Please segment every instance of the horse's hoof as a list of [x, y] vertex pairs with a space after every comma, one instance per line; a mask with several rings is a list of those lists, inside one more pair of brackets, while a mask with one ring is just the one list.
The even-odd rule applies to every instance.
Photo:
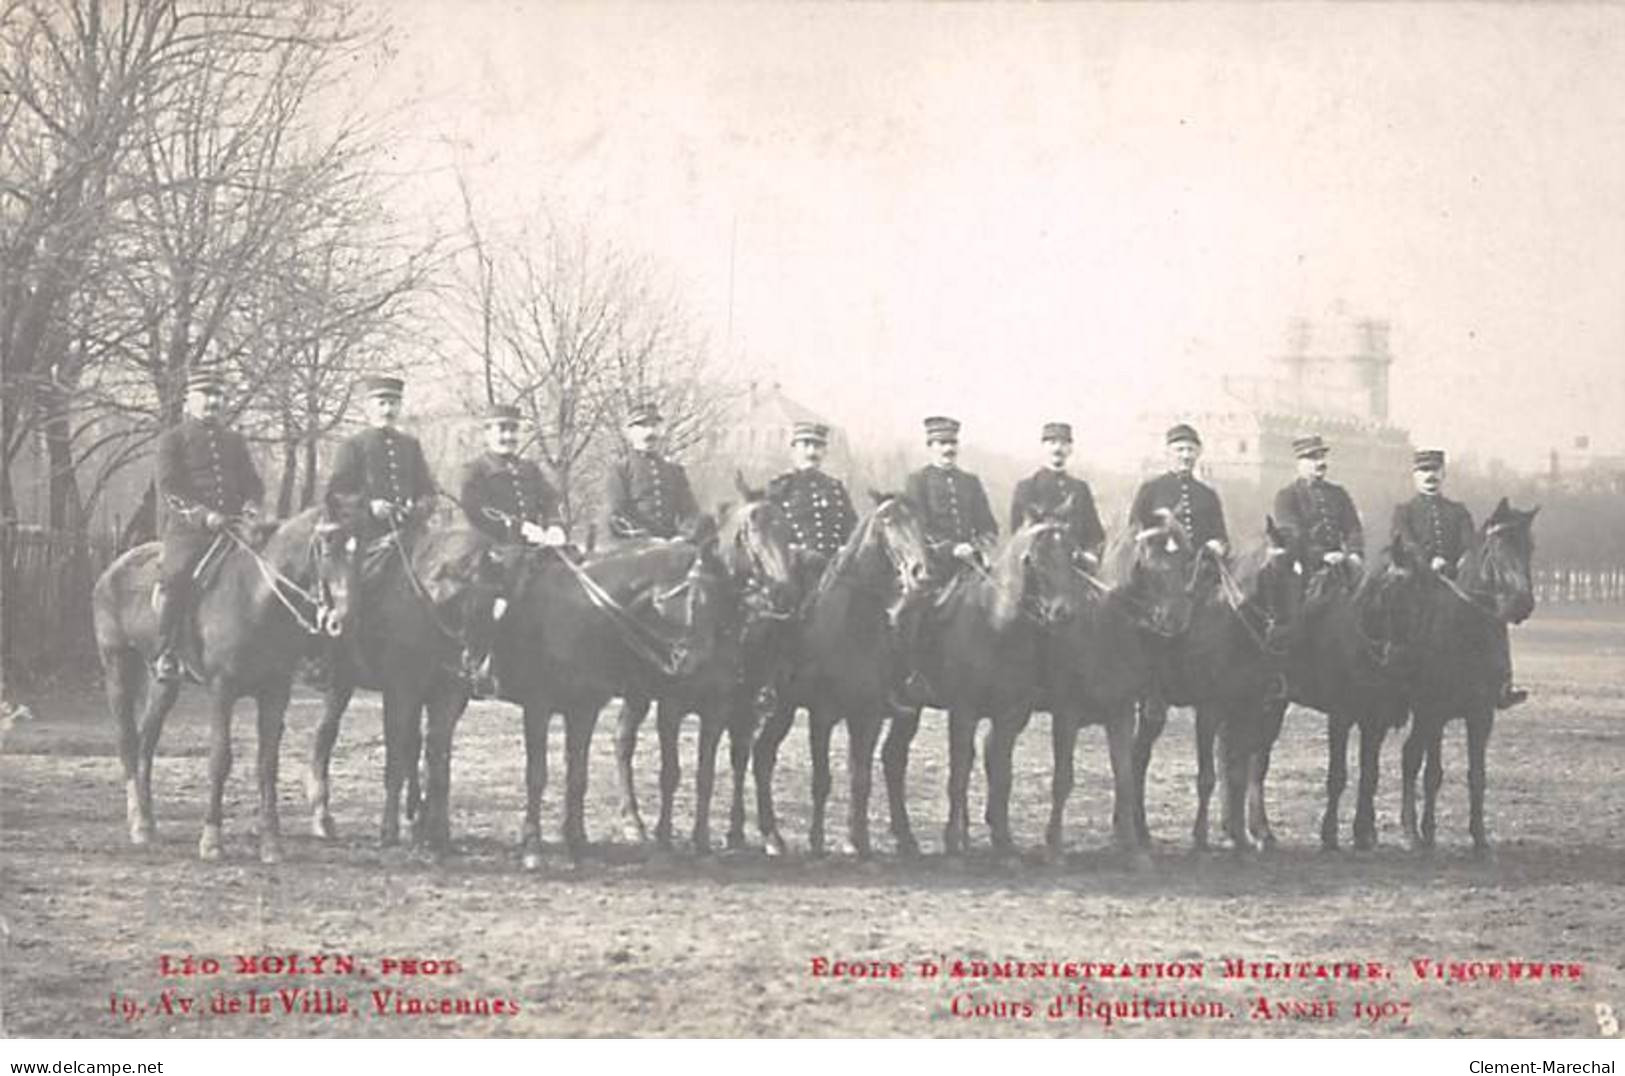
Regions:
[[268, 842], [262, 840], [259, 854], [260, 862], [265, 865], [275, 865], [281, 863], [283, 859], [283, 852], [279, 842], [272, 841]]
[[313, 815], [311, 825], [312, 836], [321, 840], [335, 840], [338, 835], [335, 821], [329, 813], [325, 812]]
[[1358, 851], [1370, 851], [1375, 849], [1378, 843], [1377, 838], [1374, 832], [1365, 832], [1357, 830], [1354, 836], [1354, 848]]
[[1256, 851], [1262, 854], [1266, 854], [1274, 852], [1278, 849], [1278, 842], [1276, 837], [1271, 833], [1267, 833], [1256, 839]]
[[1498, 863], [1499, 857], [1493, 846], [1486, 839], [1475, 842], [1472, 852], [1473, 859], [1479, 863], [1492, 865]]
[[763, 850], [766, 855], [773, 858], [784, 858], [787, 854], [786, 846], [782, 837], [777, 832], [763, 836]]
[[1202, 832], [1193, 832], [1193, 849], [1200, 852], [1209, 850], [1209, 841], [1206, 833]]
[[534, 849], [527, 849], [522, 854], [521, 863], [524, 870], [528, 872], [538, 871], [542, 865], [542, 854], [540, 850]]
[[130, 839], [133, 846], [138, 847], [147, 847], [155, 841], [155, 828], [151, 823], [143, 824], [139, 823], [130, 829]]
[[645, 844], [648, 839], [647, 830], [641, 820], [627, 820], [622, 827], [622, 836], [628, 842], [634, 844]]
[[841, 855], [851, 858], [866, 859], [871, 855], [871, 848], [867, 841], [855, 841], [848, 837], [841, 843]]
[[218, 861], [222, 858], [222, 847], [220, 827], [216, 826], [205, 826], [199, 842], [199, 856], [202, 860], [211, 862]]

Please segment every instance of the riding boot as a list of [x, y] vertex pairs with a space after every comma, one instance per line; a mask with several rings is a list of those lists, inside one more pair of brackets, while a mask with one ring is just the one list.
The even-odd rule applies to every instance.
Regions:
[[188, 604], [186, 600], [185, 585], [178, 581], [168, 581], [160, 584], [156, 596], [159, 644], [158, 653], [153, 664], [153, 679], [159, 683], [170, 683], [180, 680], [184, 672], [178, 652]]
[[893, 681], [887, 706], [895, 713], [910, 714], [933, 701], [933, 692], [918, 665], [920, 660], [919, 641], [921, 622], [924, 612], [918, 609], [911, 609], [904, 612], [898, 617], [891, 632]]
[[1505, 623], [1497, 623], [1495, 644], [1496, 670], [1498, 674], [1499, 686], [1496, 709], [1508, 709], [1527, 700], [1529, 691], [1515, 687], [1513, 682], [1509, 633]]

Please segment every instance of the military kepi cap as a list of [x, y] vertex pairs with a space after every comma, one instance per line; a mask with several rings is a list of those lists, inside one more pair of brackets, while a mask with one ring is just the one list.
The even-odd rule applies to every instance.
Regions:
[[1200, 438], [1194, 427], [1185, 423], [1178, 423], [1169, 428], [1166, 435], [1166, 444], [1171, 445], [1187, 441], [1198, 445], [1202, 444]]
[[485, 415], [487, 424], [496, 425], [518, 424], [522, 416], [518, 406], [511, 404], [492, 403], [486, 408]]
[[390, 376], [374, 375], [362, 379], [360, 384], [363, 394], [369, 397], [378, 396], [386, 396], [400, 398], [404, 390], [404, 382], [401, 378]]
[[827, 445], [829, 438], [829, 427], [822, 423], [807, 421], [796, 421], [792, 430], [791, 443], [810, 442], [822, 445]]
[[625, 424], [632, 426], [640, 426], [661, 424], [664, 420], [658, 406], [652, 402], [644, 402], [631, 407]]
[[1065, 422], [1047, 422], [1042, 426], [1041, 441], [1060, 441], [1071, 443], [1073, 439], [1072, 428], [1070, 424]]
[[1435, 470], [1442, 469], [1445, 464], [1445, 454], [1443, 450], [1435, 449], [1424, 449], [1415, 451], [1413, 459], [1413, 468], [1417, 470]]
[[953, 418], [943, 416], [930, 416], [923, 421], [927, 437], [927, 443], [942, 442], [957, 443], [961, 423]]
[[1317, 434], [1309, 434], [1293, 439], [1292, 448], [1295, 456], [1300, 459], [1315, 458], [1329, 454], [1330, 448], [1322, 437]]
[[186, 381], [186, 392], [202, 392], [219, 393], [224, 391], [224, 380], [219, 373], [211, 369], [197, 369], [189, 372]]

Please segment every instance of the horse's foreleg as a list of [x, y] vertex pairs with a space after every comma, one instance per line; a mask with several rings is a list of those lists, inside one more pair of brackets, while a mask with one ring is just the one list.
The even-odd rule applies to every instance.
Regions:
[[883, 770], [886, 783], [890, 818], [890, 829], [899, 855], [909, 857], [919, 855], [919, 844], [913, 833], [906, 797], [906, 779], [911, 745], [919, 727], [920, 711], [916, 709], [892, 717], [881, 749]]
[[449, 812], [452, 752], [455, 729], [467, 706], [468, 696], [463, 687], [448, 685], [440, 687], [431, 694], [427, 708], [427, 735], [425, 745], [424, 811], [420, 836], [437, 855], [443, 855], [451, 849]]
[[146, 844], [151, 838], [151, 818], [143, 816], [142, 800], [138, 778], [140, 766], [140, 737], [136, 721], [137, 691], [144, 683], [143, 667], [139, 654], [129, 648], [102, 652], [106, 692], [110, 715], [115, 725], [120, 759], [125, 779], [127, 803], [127, 827], [132, 843], [138, 845]]
[[259, 834], [260, 858], [263, 863], [273, 864], [282, 859], [277, 791], [281, 740], [285, 726], [285, 716], [291, 690], [291, 682], [284, 681], [263, 689], [256, 696], [259, 799]]
[[831, 789], [831, 779], [829, 749], [834, 721], [827, 712], [814, 712], [809, 718], [809, 740], [812, 763], [812, 812], [809, 831], [809, 850], [813, 856], [822, 856], [825, 852], [825, 824], [827, 799]]
[[1436, 840], [1436, 808], [1438, 793], [1443, 783], [1442, 740], [1444, 720], [1441, 714], [1431, 723], [1431, 732], [1427, 740], [1423, 779], [1423, 803], [1421, 823], [1421, 835], [1424, 847], [1432, 849]]
[[692, 845], [697, 856], [711, 853], [710, 822], [711, 803], [714, 792], [717, 749], [730, 716], [725, 700], [708, 700], [700, 712], [700, 731], [697, 760]]
[[681, 726], [684, 712], [680, 703], [668, 698], [659, 701], [657, 716], [658, 743], [660, 756], [659, 787], [660, 806], [655, 831], [655, 841], [660, 848], [669, 848], [672, 842], [674, 797], [681, 780], [680, 747]]
[[414, 694], [401, 730], [403, 747], [406, 754], [404, 812], [410, 841], [415, 844], [422, 840], [424, 827], [421, 769], [423, 761], [425, 711], [428, 694], [432, 688], [427, 686]]
[[[1057, 858], [1064, 852], [1064, 818], [1065, 806], [1075, 783], [1074, 761], [1076, 741], [1080, 720], [1075, 713], [1058, 710], [1051, 712], [1052, 765], [1051, 812], [1045, 835], [1046, 847], [1051, 857]], [[1127, 799], [1119, 795], [1114, 817], [1119, 833], [1132, 823]], [[1125, 780], [1132, 780], [1132, 759], [1125, 755], [1122, 772], [1118, 773], [1118, 759], [1114, 751], [1112, 761], [1116, 782], [1120, 790]], [[1112, 725], [1128, 728], [1128, 722], [1118, 721]], [[1132, 747], [1132, 734], [1123, 739]]]
[[968, 786], [975, 759], [975, 733], [978, 722], [976, 712], [962, 707], [954, 707], [949, 710], [948, 732], [949, 742], [949, 771], [947, 787], [948, 817], [944, 831], [944, 853], [950, 855], [959, 855], [968, 851], [970, 843], [968, 821]]
[[1209, 836], [1209, 805], [1215, 782], [1214, 750], [1216, 731], [1216, 717], [1212, 708], [1203, 706], [1195, 710], [1195, 746], [1197, 758], [1197, 794], [1198, 804], [1193, 829], [1193, 844], [1198, 849], [1207, 849]]
[[786, 848], [778, 829], [773, 800], [772, 785], [779, 747], [793, 724], [796, 707], [781, 692], [776, 708], [757, 736], [752, 748], [752, 768], [757, 797], [758, 827], [763, 839], [765, 852], [771, 856], [784, 855]]
[[567, 762], [564, 835], [572, 860], [579, 862], [584, 857], [588, 844], [584, 819], [584, 804], [588, 781], [588, 769], [591, 737], [598, 718], [598, 707], [590, 704], [577, 706], [566, 712], [566, 754]]
[[1252, 741], [1252, 751], [1247, 776], [1247, 829], [1263, 850], [1273, 849], [1277, 843], [1269, 822], [1265, 788], [1273, 748], [1283, 725], [1287, 702], [1265, 702], [1261, 723]]
[[348, 676], [341, 670], [344, 663], [336, 658], [331, 674], [332, 680], [324, 696], [323, 713], [315, 734], [306, 782], [307, 801], [312, 813], [312, 834], [321, 839], [333, 839], [338, 834], [329, 807], [330, 788], [329, 775], [331, 758], [336, 744], [342, 717], [355, 690]]
[[1149, 696], [1140, 700], [1133, 751], [1133, 763], [1136, 791], [1133, 807], [1133, 821], [1140, 845], [1149, 847], [1151, 840], [1145, 805], [1147, 773], [1153, 749], [1167, 722], [1168, 706], [1159, 696]]
[[[1352, 722], [1345, 711], [1337, 709], [1327, 713], [1328, 766], [1325, 789], [1326, 801], [1321, 827], [1321, 843], [1324, 850], [1336, 850], [1339, 845], [1339, 822], [1340, 798], [1347, 784], [1347, 745]], [[1362, 757], [1364, 736], [1362, 732]]]
[[1016, 740], [1030, 718], [1030, 713], [1023, 708], [996, 715], [986, 748], [985, 768], [987, 779], [987, 798], [986, 821], [989, 827], [992, 846], [1000, 852], [1013, 852], [1016, 847], [1009, 821], [1009, 807], [1013, 784], [1013, 753]]
[[1410, 729], [1402, 749], [1402, 805], [1401, 824], [1411, 848], [1421, 848], [1422, 840], [1417, 823], [1416, 784], [1426, 746], [1426, 735], [1423, 729], [1421, 714], [1413, 714]]
[[743, 849], [746, 843], [745, 781], [749, 767], [757, 718], [754, 708], [754, 697], [747, 692], [743, 692], [733, 698], [727, 722], [732, 796], [726, 845], [730, 849]]
[[540, 807], [547, 777], [548, 724], [552, 713], [546, 706], [527, 703], [523, 711], [523, 729], [526, 758], [526, 787], [525, 812], [521, 835], [521, 853], [523, 865], [527, 870], [536, 870], [541, 864], [542, 846], [540, 824]]
[[222, 686], [217, 686], [211, 695], [211, 748], [209, 760], [209, 797], [199, 847], [200, 858], [212, 861], [222, 857], [223, 795], [232, 764], [231, 737], [231, 719], [235, 698], [231, 691]]
[[1240, 852], [1252, 850], [1253, 844], [1246, 827], [1246, 797], [1248, 776], [1252, 763], [1252, 738], [1246, 725], [1248, 718], [1235, 706], [1226, 704], [1218, 717], [1222, 727], [1218, 745], [1221, 755], [1223, 795], [1222, 826], [1235, 851]]
[[866, 715], [848, 721], [849, 775], [849, 823], [845, 850], [851, 855], [866, 857], [871, 851], [869, 828], [869, 809], [871, 796], [875, 746], [879, 738], [881, 718]]
[[624, 698], [617, 725], [616, 746], [616, 762], [621, 794], [622, 833], [627, 840], [641, 844], [647, 840], [647, 832], [637, 804], [634, 776], [634, 763], [638, 733], [652, 702], [648, 697], [630, 696]]
[[[1140, 828], [1136, 825], [1137, 805], [1143, 798], [1143, 781], [1137, 776], [1136, 749], [1137, 723], [1134, 706], [1128, 705], [1119, 708], [1116, 714], [1108, 715], [1106, 726], [1109, 756], [1114, 785], [1113, 842], [1120, 849], [1133, 852], [1135, 866], [1149, 867], [1150, 860]], [[1069, 746], [1066, 762], [1068, 785], [1071, 778], [1071, 750]], [[1075, 742], [1076, 729], [1074, 725], [1072, 736]]]
[[1484, 802], [1487, 783], [1486, 761], [1487, 745], [1493, 728], [1494, 708], [1484, 708], [1467, 716], [1468, 754], [1468, 776], [1470, 807], [1470, 831], [1476, 853], [1483, 854], [1489, 851], [1489, 845], [1484, 816]]
[[417, 764], [417, 751], [407, 752], [408, 737], [407, 732], [409, 701], [401, 692], [386, 686], [382, 697], [383, 713], [382, 721], [385, 745], [384, 786], [385, 797], [380, 830], [381, 844], [386, 847], [397, 845], [400, 840], [401, 818], [401, 796], [409, 768], [415, 771]]
[[1360, 723], [1360, 770], [1354, 830], [1355, 848], [1365, 850], [1375, 847], [1377, 840], [1375, 817], [1375, 797], [1380, 776], [1381, 751], [1388, 725], [1380, 715], [1368, 709], [1364, 714]]

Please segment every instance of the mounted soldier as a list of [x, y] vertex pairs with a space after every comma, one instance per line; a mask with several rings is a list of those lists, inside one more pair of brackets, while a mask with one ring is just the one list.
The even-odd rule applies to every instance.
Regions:
[[409, 543], [433, 513], [436, 487], [418, 439], [396, 428], [402, 408], [403, 379], [377, 375], [362, 380], [368, 428], [351, 436], [339, 446], [325, 496], [331, 507], [340, 496], [361, 495], [366, 514], [361, 538], [374, 539], [397, 532]]
[[1048, 422], [1042, 428], [1041, 441], [1048, 456], [1047, 464], [1017, 484], [1011, 502], [1011, 533], [1015, 532], [1032, 519], [1050, 518], [1064, 505], [1071, 503], [1066, 520], [1069, 535], [1086, 567], [1093, 570], [1099, 567], [1099, 558], [1105, 542], [1105, 535], [1088, 482], [1068, 474], [1066, 467], [1074, 446], [1071, 425], [1063, 422]]
[[1309, 434], [1294, 439], [1292, 446], [1297, 462], [1298, 478], [1275, 495], [1273, 519], [1303, 542], [1304, 563], [1314, 572], [1325, 566], [1333, 576], [1358, 580], [1363, 566], [1364, 542], [1361, 519], [1346, 488], [1327, 480], [1329, 447], [1319, 434]]
[[672, 539], [697, 518], [700, 513], [683, 466], [663, 457], [660, 442], [665, 422], [656, 405], [647, 402], [632, 409], [623, 429], [630, 452], [610, 469], [606, 483], [606, 530], [616, 539], [645, 537]]
[[[459, 482], [459, 502], [468, 523], [500, 544], [539, 548], [560, 548], [568, 542], [560, 512], [561, 498], [536, 463], [520, 456], [521, 409], [511, 404], [492, 404], [485, 412], [485, 451], [464, 465]], [[482, 600], [470, 612], [462, 667], [475, 697], [489, 697], [499, 690], [488, 667], [489, 643], [495, 620], [501, 617], [500, 599], [493, 595]]]
[[[1442, 492], [1445, 476], [1445, 454], [1442, 449], [1417, 450], [1413, 459], [1413, 482], [1418, 494], [1395, 508], [1392, 530], [1392, 543], [1410, 553], [1424, 573], [1451, 581], [1455, 580], [1462, 559], [1475, 545], [1475, 528], [1470, 512], [1465, 506], [1444, 496]], [[1505, 623], [1498, 623], [1498, 672], [1500, 680], [1497, 708], [1505, 709], [1527, 700], [1528, 692], [1513, 686], [1509, 638]], [[1389, 573], [1403, 581], [1411, 579], [1410, 570], [1394, 566]]]
[[153, 668], [154, 679], [160, 683], [174, 683], [184, 674], [181, 659], [182, 635], [194, 606], [194, 573], [223, 530], [239, 516], [255, 517], [265, 490], [242, 435], [221, 422], [224, 385], [218, 373], [199, 369], [187, 378], [184, 420], [161, 436], [157, 453], [157, 488], [166, 508], [157, 607], [160, 646]]
[[1167, 510], [1181, 523], [1193, 546], [1198, 552], [1205, 550], [1220, 561], [1228, 554], [1228, 537], [1221, 500], [1216, 491], [1195, 477], [1195, 467], [1202, 453], [1202, 443], [1196, 430], [1190, 424], [1180, 423], [1169, 428], [1165, 437], [1169, 468], [1166, 472], [1143, 483], [1137, 492], [1130, 513], [1131, 525], [1143, 531], [1164, 525], [1158, 510]]
[[822, 466], [829, 439], [829, 427], [819, 423], [800, 421], [793, 428], [791, 444], [795, 468], [774, 478], [767, 487], [766, 494], [783, 512], [791, 532], [791, 546], [803, 559], [810, 574], [816, 576], [850, 536], [857, 519], [847, 488], [840, 480], [824, 472]]

